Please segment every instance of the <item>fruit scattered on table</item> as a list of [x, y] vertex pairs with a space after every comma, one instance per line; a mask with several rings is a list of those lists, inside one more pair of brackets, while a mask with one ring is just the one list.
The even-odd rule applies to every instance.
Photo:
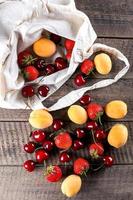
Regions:
[[111, 130], [109, 132], [108, 136], [107, 140], [108, 138], [108, 143], [112, 146], [116, 148], [119, 148], [126, 144], [128, 137], [128, 132], [127, 127], [123, 124], [118, 124], [120, 123], [116, 124], [111, 128]]
[[60, 162], [65, 163], [70, 161], [71, 160], [71, 156], [66, 152], [62, 152], [59, 156], [59, 158]]
[[34, 171], [35, 167], [35, 162], [32, 160], [28, 160], [26, 161], [25, 161], [23, 166], [24, 166], [25, 169], [29, 172], [30, 172]]
[[62, 183], [61, 188], [62, 193], [66, 195], [68, 197], [72, 197], [76, 195], [80, 190], [81, 189], [82, 181], [80, 177], [80, 176], [73, 174], [71, 176], [70, 174], [67, 178], [66, 177]]
[[125, 102], [119, 100], [115, 100], [110, 102], [106, 105], [105, 110], [105, 112], [108, 117], [115, 119], [121, 119], [125, 117], [127, 113], [127, 106]]
[[97, 55], [96, 55], [94, 59], [95, 66], [97, 71], [98, 71], [99, 74], [105, 75], [109, 74], [110, 70], [111, 72], [112, 66], [112, 62], [110, 56], [105, 53], [101, 53]]
[[62, 177], [62, 171], [60, 167], [56, 165], [52, 166], [53, 165], [49, 166], [48, 166], [46, 170], [45, 174], [44, 174], [48, 182], [55, 182], [59, 181]]
[[31, 132], [31, 135], [34, 141], [38, 143], [43, 143], [44, 139], [45, 141], [46, 136], [46, 132], [45, 132], [42, 130], [35, 130]]
[[68, 110], [68, 116], [70, 120], [76, 124], [81, 124], [79, 125], [86, 123], [87, 119], [87, 113], [85, 109], [79, 105], [72, 105]]
[[111, 167], [112, 166], [114, 161], [112, 156], [109, 156], [107, 155], [103, 157], [104, 165], [107, 167]]
[[74, 173], [78, 175], [82, 175], [85, 174], [85, 176], [88, 170], [89, 170], [90, 166], [89, 162], [85, 159], [83, 158], [79, 158], [75, 160], [73, 165], [73, 169]]
[[87, 81], [86, 80], [83, 76], [82, 74], [77, 74], [74, 79], [74, 82], [76, 86], [81, 86], [85, 85]]
[[88, 75], [94, 70], [95, 66], [94, 67], [94, 62], [92, 60], [86, 59], [82, 62], [80, 69], [83, 74]]
[[38, 89], [38, 94], [43, 97], [46, 97], [47, 96], [49, 91], [49, 87], [46, 85], [41, 85]]
[[48, 153], [44, 150], [43, 149], [39, 149], [35, 151], [36, 160], [38, 163], [42, 163], [45, 161], [43, 160], [47, 160], [49, 157]]
[[88, 117], [92, 120], [97, 120], [95, 121], [99, 120], [99, 123], [101, 121], [101, 117], [103, 114], [104, 110], [102, 106], [100, 104], [96, 103], [90, 103], [87, 108]]
[[83, 105], [87, 105], [91, 102], [91, 98], [90, 95], [84, 95], [84, 96], [80, 98], [80, 104]]
[[28, 142], [28, 143], [24, 145], [24, 150], [28, 153], [33, 153], [35, 150], [35, 143], [33, 142]]
[[96, 142], [92, 144], [89, 146], [89, 154], [92, 156], [90, 157], [97, 158], [102, 155], [103, 155], [104, 151], [103, 145], [100, 143], [96, 143]]
[[63, 127], [64, 124], [62, 120], [58, 119], [54, 119], [53, 122], [52, 126], [54, 131], [58, 131], [59, 130]]
[[69, 133], [67, 132], [60, 132], [54, 139], [56, 147], [58, 147], [60, 149], [65, 149], [65, 150], [69, 149], [72, 145], [72, 139]]

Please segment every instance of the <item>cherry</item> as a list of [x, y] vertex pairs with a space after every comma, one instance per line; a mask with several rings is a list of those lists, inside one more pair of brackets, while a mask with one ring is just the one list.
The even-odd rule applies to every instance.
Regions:
[[78, 139], [83, 138], [86, 136], [84, 135], [86, 135], [84, 130], [80, 128], [77, 128], [75, 132], [77, 136], [77, 138], [80, 138]]
[[98, 126], [97, 122], [93, 121], [91, 121], [86, 124], [86, 129], [89, 130], [94, 130], [98, 128]]
[[46, 97], [47, 96], [49, 91], [49, 87], [45, 85], [43, 85], [39, 87], [38, 90], [38, 94], [43, 97]]
[[82, 142], [79, 140], [74, 140], [73, 144], [73, 148], [72, 146], [73, 150], [75, 150], [75, 151], [83, 148], [84, 146], [83, 142]]
[[36, 150], [35, 154], [37, 162], [40, 163], [44, 162], [45, 159], [46, 161], [49, 157], [48, 153], [42, 149], [38, 149], [40, 150]]
[[44, 140], [43, 147], [46, 151], [51, 151], [53, 149], [54, 145], [54, 143], [52, 141], [48, 140], [46, 140], [45, 142]]
[[38, 59], [35, 64], [36, 67], [40, 70], [44, 69], [46, 65], [46, 63], [44, 59]]
[[112, 157], [113, 156], [106, 155], [108, 156], [104, 156], [103, 158], [104, 164], [106, 167], [111, 167], [112, 166], [114, 161]]
[[48, 64], [47, 66], [46, 64], [45, 70], [45, 74], [48, 75], [53, 74], [55, 71], [55, 66], [52, 64]]
[[91, 101], [91, 97], [88, 95], [84, 95], [84, 96], [79, 99], [81, 100], [79, 100], [82, 105], [86, 105], [90, 103]]
[[61, 162], [65, 163], [63, 162], [69, 162], [71, 160], [71, 156], [67, 153], [66, 152], [62, 152], [59, 156], [60, 163]]
[[60, 36], [53, 33], [51, 33], [50, 37], [50, 41], [51, 39], [55, 44], [59, 44], [61, 41], [61, 37]]
[[35, 150], [35, 143], [34, 142], [30, 142], [24, 145], [24, 150], [28, 153], [33, 153]]
[[55, 119], [53, 122], [52, 126], [54, 131], [57, 131], [62, 128], [64, 124], [63, 121], [59, 120], [60, 119]]
[[67, 64], [67, 60], [61, 57], [57, 57], [55, 61], [56, 69], [58, 71], [66, 68], [68, 63]]
[[34, 93], [35, 95], [34, 88], [30, 85], [25, 86], [23, 87], [21, 92], [23, 97], [26, 98], [34, 96]]
[[77, 74], [75, 78], [74, 77], [74, 82], [77, 86], [81, 86], [86, 84], [86, 80], [84, 78], [82, 74]]
[[26, 162], [25, 160], [23, 167], [29, 172], [30, 172], [34, 171], [35, 167], [35, 162], [32, 160], [27, 160]]
[[101, 129], [97, 129], [94, 134], [95, 134], [95, 138], [100, 141], [100, 140], [104, 140], [105, 139], [107, 135], [105, 131]]
[[41, 143], [45, 140], [46, 136], [46, 133], [44, 131], [40, 130], [36, 130], [32, 132], [32, 136], [35, 141], [39, 143]]

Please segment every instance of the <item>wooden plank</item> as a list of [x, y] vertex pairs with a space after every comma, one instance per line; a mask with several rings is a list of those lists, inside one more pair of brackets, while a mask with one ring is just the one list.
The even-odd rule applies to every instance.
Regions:
[[[59, 200], [57, 199], [64, 200], [68, 199], [61, 193], [60, 186], [61, 188], [60, 182], [51, 184], [46, 182], [43, 176], [42, 169], [38, 169], [33, 173], [30, 174], [26, 172], [20, 167], [0, 167], [0, 180], [1, 178], [0, 187], [0, 192], [1, 200], [8, 200], [6, 199], [15, 200], [13, 199], [25, 200], [29, 199], [36, 200]], [[88, 178], [84, 178], [81, 190], [79, 194], [76, 197], [72, 198], [77, 200], [84, 199], [88, 199], [88, 197], [91, 197], [91, 200], [101, 200], [105, 198], [107, 200], [112, 200], [117, 199], [122, 200], [124, 199], [129, 200], [133, 200], [133, 192], [132, 188], [133, 182], [133, 165], [129, 165], [125, 166], [114, 166], [105, 170], [92, 175], [88, 176]]]
[[[0, 165], [21, 165], [25, 160], [30, 159], [35, 159], [33, 155], [26, 154], [23, 149], [23, 145], [29, 141], [29, 137], [31, 129], [29, 124], [26, 122], [0, 122], [0, 145], [1, 149], [0, 154]], [[111, 153], [115, 159], [115, 164], [128, 163], [133, 164], [133, 123], [131, 122], [124, 122], [124, 124], [128, 127], [129, 131], [129, 137], [128, 142], [124, 147], [119, 149], [120, 150], [114, 149], [112, 149], [108, 152]], [[69, 122], [70, 123], [65, 123], [65, 127], [64, 128], [72, 133], [74, 132], [74, 130], [77, 126]], [[88, 153], [87, 149], [76, 152], [75, 156], [83, 156], [88, 157]], [[48, 162], [56, 163], [58, 161], [58, 157], [55, 158], [55, 153]], [[108, 122], [104, 125], [105, 129], [106, 129], [112, 126], [116, 122]], [[52, 132], [52, 131], [53, 130], [49, 131]]]
[[91, 21], [93, 26], [99, 37], [118, 37], [122, 38], [126, 37], [129, 38], [133, 38], [132, 31], [133, 33], [133, 11], [132, 0], [126, 0], [128, 1], [122, 0], [113, 1], [109, 0], [106, 4], [104, 0], [76, 0], [76, 6], [82, 11], [86, 13], [89, 17]]

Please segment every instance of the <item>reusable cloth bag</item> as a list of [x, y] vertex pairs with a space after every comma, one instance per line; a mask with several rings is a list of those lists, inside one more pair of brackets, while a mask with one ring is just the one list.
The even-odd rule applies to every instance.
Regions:
[[[23, 78], [20, 74], [17, 62], [17, 54], [33, 44], [38, 39], [40, 38], [43, 31], [48, 31], [76, 41], [70, 62], [69, 67], [65, 69], [48, 76], [43, 79], [39, 78], [32, 83], [39, 82], [40, 85], [45, 84], [50, 88], [49, 95], [45, 98], [39, 98], [35, 96], [28, 101], [28, 103], [32, 109], [39, 109], [44, 108], [50, 111], [57, 110], [69, 106], [78, 100], [86, 91], [107, 86], [116, 82], [123, 76], [125, 75], [129, 68], [129, 63], [126, 57], [121, 52], [114, 48], [94, 42], [97, 37], [88, 17], [82, 12], [76, 9], [74, 0], [11, 0], [0, 1], [0, 107], [14, 109], [25, 109], [27, 104], [21, 94], [21, 90], [25, 83]], [[94, 84], [94, 85], [75, 90], [67, 94], [50, 107], [49, 108], [45, 108], [42, 102], [48, 97], [59, 89], [71, 76], [79, 65], [84, 59], [89, 58], [94, 53], [101, 50], [113, 55], [125, 63], [125, 67], [112, 79], [103, 80]], [[60, 55], [58, 51], [55, 57]]]

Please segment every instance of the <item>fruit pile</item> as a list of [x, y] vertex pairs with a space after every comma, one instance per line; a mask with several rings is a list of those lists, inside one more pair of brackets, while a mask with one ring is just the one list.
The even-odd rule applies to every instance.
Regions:
[[[117, 123], [111, 127], [107, 130], [104, 129], [102, 124], [103, 120], [100, 118], [104, 115], [113, 119], [120, 119], [126, 116], [127, 112], [127, 105], [123, 101], [117, 100], [112, 101], [106, 104], [104, 107], [97, 103], [91, 101], [91, 97], [87, 94], [79, 100], [78, 104], [73, 105], [68, 108], [67, 115], [69, 118], [68, 124], [73, 123], [76, 127], [74, 131], [65, 129], [65, 123], [60, 119], [53, 119], [53, 117], [48, 111], [44, 110], [38, 110], [32, 111], [30, 115], [29, 122], [34, 129], [31, 133], [30, 140], [24, 147], [25, 152], [30, 153], [34, 153], [35, 160], [28, 160], [24, 162], [24, 168], [30, 172], [34, 171], [36, 166], [45, 162], [46, 166], [45, 170], [44, 175], [47, 181], [51, 182], [55, 182], [59, 181], [63, 178], [64, 174], [64, 168], [67, 169], [67, 177], [63, 181], [61, 185], [61, 190], [67, 197], [71, 197], [77, 194], [80, 190], [82, 183], [82, 176], [91, 173], [100, 169], [104, 167], [110, 167], [114, 164], [114, 159], [107, 150], [110, 146], [117, 148], [122, 147], [127, 141], [128, 135], [128, 131], [126, 126], [122, 124]], [[58, 155], [58, 159], [55, 164], [47, 165], [47, 161], [53, 153], [54, 156], [56, 151]], [[78, 155], [78, 152], [83, 150], [81, 149], [86, 149], [89, 155], [85, 158]], [[71, 166], [72, 173], [69, 168]]]
[[[45, 77], [52, 74], [56, 72], [64, 69], [68, 67], [68, 64], [71, 57], [73, 48], [74, 48], [75, 42], [69, 39], [64, 39], [64, 40], [59, 36], [52, 33], [47, 33], [47, 37], [43, 37], [35, 42], [32, 46], [22, 52], [21, 51], [18, 55], [18, 65], [20, 69], [20, 71], [23, 76], [25, 80], [28, 84], [23, 87], [21, 92], [23, 97], [25, 98], [29, 98], [35, 95], [35, 94], [41, 97], [45, 97], [47, 96], [49, 91], [49, 87], [46, 85], [42, 85], [39, 87], [38, 85], [28, 83], [31, 82], [29, 81], [34, 81], [39, 77]], [[49, 59], [53, 57], [57, 51], [59, 46], [63, 46], [61, 47], [64, 48], [65, 57], [59, 57], [55, 58], [53, 62]], [[35, 86], [37, 86], [37, 90], [36, 88]]]

